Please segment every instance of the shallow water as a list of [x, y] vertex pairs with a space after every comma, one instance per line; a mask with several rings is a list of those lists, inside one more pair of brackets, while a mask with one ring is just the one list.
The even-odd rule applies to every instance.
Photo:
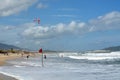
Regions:
[[[23, 58], [15, 60], [10, 61], [8, 62], [14, 65], [10, 66], [6, 66], [0, 67], [0, 71], [7, 74], [18, 78], [22, 80], [120, 80], [120, 60], [120, 54], [119, 52], [115, 52], [113, 53], [106, 53], [108, 54], [101, 53], [97, 54], [93, 53], [80, 54], [76, 53], [62, 53], [56, 55], [56, 54], [51, 55], [47, 55], [47, 59], [44, 59], [44, 67], [41, 66], [41, 58], [40, 56], [32, 58], [31, 56], [29, 59]], [[62, 54], [63, 56], [64, 57], [60, 57], [58, 56]]]

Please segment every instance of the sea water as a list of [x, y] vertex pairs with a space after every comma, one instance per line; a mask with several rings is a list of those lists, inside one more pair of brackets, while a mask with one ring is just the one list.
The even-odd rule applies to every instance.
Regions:
[[68, 53], [62, 53], [50, 54], [46, 54], [48, 58], [43, 60], [44, 64], [42, 67], [41, 60], [41, 56], [31, 57], [28, 59], [25, 58], [25, 57], [15, 60], [8, 61], [8, 62], [13, 65], [9, 65], [1, 67], [0, 68], [1, 73], [11, 76], [15, 77], [21, 80], [120, 80], [120, 52], [102, 53], [87, 53], [83, 54], [79, 53], [70, 53], [66, 52]]

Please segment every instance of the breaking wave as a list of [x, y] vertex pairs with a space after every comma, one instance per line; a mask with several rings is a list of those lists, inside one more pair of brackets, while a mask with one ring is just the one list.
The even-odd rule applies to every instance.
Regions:
[[81, 59], [94, 60], [104, 60], [108, 59], [106, 60], [115, 59], [120, 59], [120, 52], [113, 52], [109, 53], [87, 53], [75, 56], [68, 56], [69, 58], [76, 59]]

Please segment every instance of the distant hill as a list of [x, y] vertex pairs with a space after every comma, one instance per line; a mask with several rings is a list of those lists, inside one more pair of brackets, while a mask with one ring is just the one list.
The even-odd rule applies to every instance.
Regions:
[[120, 51], [120, 46], [115, 46], [111, 47], [105, 48], [103, 50], [115, 51]]
[[21, 48], [11, 45], [0, 43], [0, 49], [12, 49], [10, 48], [17, 49], [21, 49]]

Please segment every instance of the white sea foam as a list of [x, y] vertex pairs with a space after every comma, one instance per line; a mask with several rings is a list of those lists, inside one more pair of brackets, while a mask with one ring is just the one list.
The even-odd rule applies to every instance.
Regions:
[[72, 52], [74, 53], [70, 52], [72, 53], [68, 52], [70, 53], [64, 52], [63, 53], [59, 53], [59, 57], [65, 57], [78, 55], [78, 53]]
[[[88, 63], [92, 61], [90, 61], [82, 60], [84, 61], [74, 60], [75, 59], [81, 59], [94, 60], [115, 59], [117, 58], [118, 60], [120, 57], [120, 53], [118, 52], [112, 52], [110, 53], [88, 53], [82, 54], [72, 53], [74, 54], [68, 53], [62, 53], [60, 54], [64, 54], [65, 57], [61, 58], [59, 58], [59, 54], [52, 55], [52, 56], [47, 55], [47, 59], [44, 60], [44, 67], [39, 67], [37, 66], [41, 66], [41, 58], [39, 57], [30, 58], [26, 60], [27, 59], [22, 59], [10, 61], [8, 62], [13, 62], [11, 63], [15, 66], [4, 66], [0, 67], [0, 71], [7, 73], [10, 76], [15, 77], [21, 80], [68, 80], [73, 80], [74, 77], [74, 80], [97, 80], [95, 79], [101, 80], [105, 78], [107, 80], [119, 80], [120, 78], [119, 74], [120, 66], [119, 61], [118, 64], [111, 64], [113, 63], [107, 64], [105, 65], [100, 63], [96, 64], [93, 63], [91, 64]], [[70, 58], [67, 58], [68, 57]], [[103, 77], [104, 76], [106, 77]]]
[[81, 59], [94, 60], [98, 60], [111, 59], [120, 59], [120, 52], [112, 52], [110, 53], [89, 53], [83, 54], [80, 56], [69, 56], [69, 58], [76, 59]]
[[[81, 56], [69, 56], [70, 58], [77, 59], [81, 59], [94, 60], [100, 60], [109, 59], [113, 59], [113, 57], [93, 57]], [[114, 58], [115, 58], [115, 57], [114, 56]]]
[[32, 66], [35, 67], [33, 66], [37, 67], [41, 67], [41, 65], [31, 62], [21, 62], [21, 65], [26, 66]]
[[26, 66], [14, 65], [14, 67], [19, 67], [17, 68], [22, 67], [26, 67]]

